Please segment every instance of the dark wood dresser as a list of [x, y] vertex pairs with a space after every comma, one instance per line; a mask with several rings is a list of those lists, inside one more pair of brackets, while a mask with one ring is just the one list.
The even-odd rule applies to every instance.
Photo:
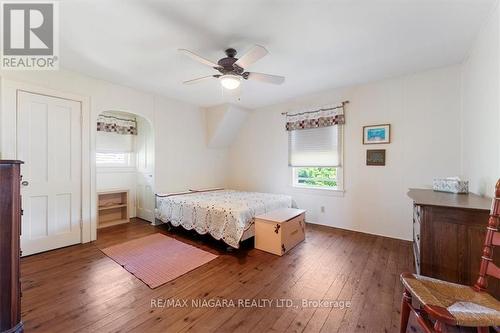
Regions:
[[[491, 204], [492, 200], [473, 194], [453, 194], [424, 189], [410, 189], [408, 195], [413, 201], [413, 246], [417, 273], [423, 275], [466, 285], [473, 285], [478, 277], [482, 248], [485, 238]], [[488, 291], [498, 299], [500, 299], [500, 282], [495, 279], [489, 279]], [[500, 254], [493, 257], [496, 264], [500, 266]]]
[[20, 284], [20, 240], [21, 224], [20, 167], [21, 161], [0, 160], [0, 332], [5, 333], [5, 332], [14, 333], [23, 332], [23, 325], [21, 319], [21, 303], [20, 299], [21, 295]]

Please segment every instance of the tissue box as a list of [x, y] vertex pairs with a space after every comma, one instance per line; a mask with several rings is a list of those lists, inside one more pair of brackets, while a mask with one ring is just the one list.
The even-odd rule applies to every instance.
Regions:
[[453, 193], [469, 193], [469, 182], [461, 180], [458, 178], [437, 178], [433, 180], [433, 190], [436, 191], [446, 192]]

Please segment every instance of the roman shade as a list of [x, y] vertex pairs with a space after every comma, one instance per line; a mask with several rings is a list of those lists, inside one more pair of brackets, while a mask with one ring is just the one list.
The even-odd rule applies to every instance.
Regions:
[[96, 141], [96, 151], [100, 153], [129, 153], [134, 151], [134, 136], [130, 135], [120, 135], [115, 133], [103, 132], [97, 132]]
[[343, 106], [336, 106], [334, 107], [325, 107], [315, 111], [307, 111], [290, 115], [287, 115], [287, 121], [286, 128], [288, 132], [289, 160], [289, 166], [296, 167], [340, 167], [342, 163], [342, 133], [344, 121]]

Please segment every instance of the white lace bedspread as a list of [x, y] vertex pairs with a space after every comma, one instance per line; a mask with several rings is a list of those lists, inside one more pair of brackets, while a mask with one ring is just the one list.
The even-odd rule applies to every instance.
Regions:
[[174, 226], [180, 225], [189, 230], [195, 229], [200, 235], [208, 233], [216, 239], [221, 239], [230, 246], [238, 248], [243, 232], [249, 228], [253, 222], [255, 216], [277, 209], [291, 207], [292, 201], [291, 196], [253, 192], [243, 192], [231, 190], [218, 190], [220, 191], [205, 192], [163, 197], [157, 197], [157, 207], [155, 211], [156, 218], [164, 222], [169, 222]]

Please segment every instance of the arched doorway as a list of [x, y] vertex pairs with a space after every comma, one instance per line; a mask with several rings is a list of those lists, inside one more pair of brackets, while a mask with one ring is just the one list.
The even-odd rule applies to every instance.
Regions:
[[98, 201], [97, 210], [97, 228], [102, 228], [113, 225], [130, 222], [130, 218], [137, 217], [150, 222], [154, 222], [154, 137], [153, 126], [149, 120], [140, 115], [129, 112], [119, 111], [104, 111], [97, 117], [96, 152], [96, 188]]

